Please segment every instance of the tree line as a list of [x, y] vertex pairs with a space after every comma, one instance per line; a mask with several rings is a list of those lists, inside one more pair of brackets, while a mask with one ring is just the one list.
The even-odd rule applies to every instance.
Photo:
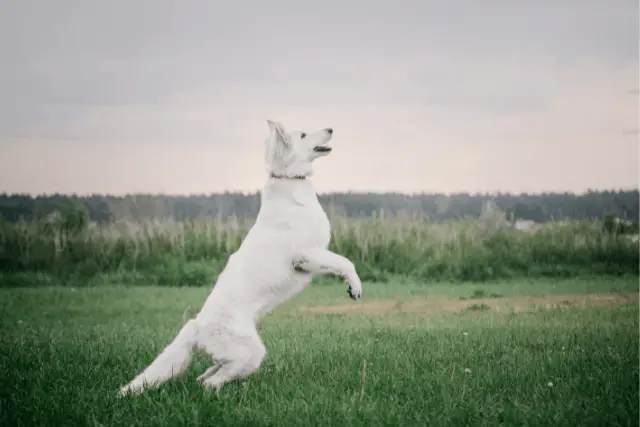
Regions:
[[[485, 203], [490, 201], [508, 215], [519, 219], [543, 222], [554, 220], [583, 220], [602, 219], [608, 216], [624, 218], [636, 221], [639, 216], [639, 190], [624, 190], [588, 191], [582, 194], [565, 193], [519, 194], [441, 194], [361, 193], [347, 192], [323, 194], [319, 195], [321, 204], [331, 213], [353, 217], [365, 217], [375, 215], [393, 216], [398, 214], [425, 216], [435, 221], [481, 217]], [[260, 206], [260, 193], [242, 193], [226, 192], [221, 194], [199, 195], [167, 195], [135, 194], [123, 196], [103, 195], [82, 196], [58, 194], [33, 196], [26, 194], [0, 194], [0, 217], [7, 221], [34, 220], [45, 218], [61, 208], [80, 207], [86, 211], [89, 219], [99, 222], [122, 220], [132, 221], [156, 218], [171, 218], [177, 220], [186, 220], [205, 217], [250, 219], [256, 216]]]

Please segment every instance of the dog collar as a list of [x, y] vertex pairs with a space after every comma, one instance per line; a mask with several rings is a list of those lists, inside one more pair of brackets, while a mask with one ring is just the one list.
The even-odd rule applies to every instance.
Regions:
[[279, 176], [272, 173], [271, 176], [271, 178], [280, 179], [297, 179], [302, 180], [306, 179], [306, 176], [302, 175], [286, 176]]

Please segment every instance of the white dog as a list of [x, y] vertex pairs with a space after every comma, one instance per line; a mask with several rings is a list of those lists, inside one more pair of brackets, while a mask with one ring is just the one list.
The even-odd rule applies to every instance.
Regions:
[[128, 384], [120, 389], [120, 393], [139, 392], [157, 386], [186, 371], [195, 349], [203, 349], [215, 362], [197, 379], [204, 387], [218, 390], [226, 382], [247, 376], [258, 370], [266, 354], [266, 350], [256, 329], [256, 324], [279, 305], [302, 291], [310, 282], [314, 275], [333, 274], [344, 278], [349, 285], [348, 293], [355, 301], [362, 296], [361, 282], [351, 261], [328, 250], [330, 239], [330, 224], [311, 183], [307, 178], [312, 175], [312, 161], [331, 152], [329, 144], [333, 130], [328, 128], [313, 133], [295, 132], [288, 133], [280, 123], [269, 121], [270, 135], [266, 143], [266, 162], [270, 176], [262, 192], [260, 210], [256, 220], [237, 252], [231, 255], [214, 288], [197, 316], [186, 323], [175, 338], [151, 364]]

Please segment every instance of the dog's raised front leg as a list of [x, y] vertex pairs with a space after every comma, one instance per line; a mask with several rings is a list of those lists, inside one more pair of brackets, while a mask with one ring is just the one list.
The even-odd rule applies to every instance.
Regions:
[[360, 279], [357, 274], [355, 267], [351, 261], [342, 256], [325, 249], [309, 249], [302, 251], [294, 257], [293, 262], [294, 269], [315, 275], [326, 274], [333, 274], [342, 277], [348, 282], [349, 286], [348, 292], [351, 298], [356, 300], [362, 297], [362, 287]]

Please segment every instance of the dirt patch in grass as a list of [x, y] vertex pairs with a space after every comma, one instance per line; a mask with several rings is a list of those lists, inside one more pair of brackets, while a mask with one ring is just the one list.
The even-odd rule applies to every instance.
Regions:
[[455, 312], [466, 310], [472, 310], [482, 307], [482, 311], [503, 312], [523, 312], [544, 309], [559, 309], [577, 307], [612, 307], [630, 304], [638, 304], [640, 294], [636, 292], [629, 293], [607, 293], [575, 295], [515, 296], [496, 298], [478, 298], [470, 300], [464, 300], [449, 298], [436, 298], [414, 297], [403, 299], [376, 300], [368, 302], [362, 301], [344, 305], [324, 306], [310, 306], [300, 308], [305, 313], [330, 314], [340, 314], [359, 313], [375, 315], [402, 313], [410, 313], [421, 314]]

